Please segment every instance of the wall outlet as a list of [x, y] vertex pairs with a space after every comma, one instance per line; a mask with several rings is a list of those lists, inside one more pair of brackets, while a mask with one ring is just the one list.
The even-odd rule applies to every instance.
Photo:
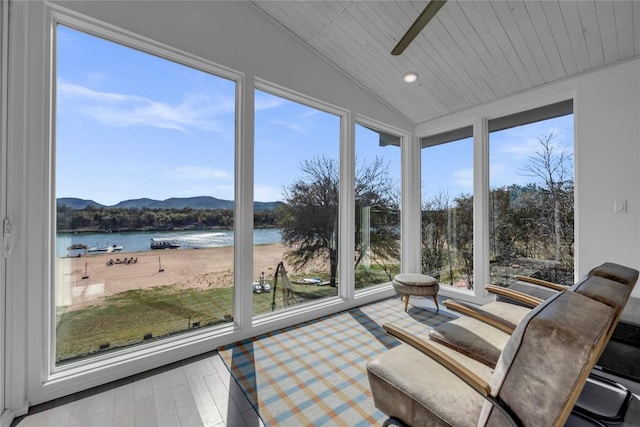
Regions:
[[626, 213], [627, 211], [627, 201], [625, 200], [617, 200], [615, 201], [614, 202], [614, 213]]

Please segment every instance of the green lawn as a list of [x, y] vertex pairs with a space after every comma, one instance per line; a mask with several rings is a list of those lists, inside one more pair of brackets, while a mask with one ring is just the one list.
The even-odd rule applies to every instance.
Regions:
[[[233, 288], [203, 289], [182, 288], [177, 285], [132, 290], [108, 297], [99, 305], [60, 314], [56, 333], [57, 353], [57, 362], [68, 361], [105, 351], [139, 343], [145, 339], [162, 337], [187, 331], [196, 327], [205, 327], [233, 320]], [[337, 295], [337, 288], [329, 286], [317, 286], [309, 284], [293, 284], [295, 298], [284, 300], [280, 282], [275, 292], [253, 294], [253, 314], [258, 315], [272, 312], [272, 304], [275, 294], [275, 311], [298, 304], [314, 300]], [[367, 270], [359, 269], [356, 273], [356, 287], [361, 288], [371, 284], [389, 281], [387, 273], [376, 268]], [[321, 273], [316, 276], [326, 280]]]
[[[211, 289], [203, 290], [182, 288], [175, 285], [140, 290], [131, 290], [106, 298], [101, 305], [68, 312], [61, 315], [57, 327], [57, 361], [63, 361], [93, 354], [100, 350], [100, 346], [109, 345], [107, 349], [117, 348], [141, 342], [145, 336], [160, 337], [186, 331], [194, 327], [203, 327], [233, 320], [233, 288]], [[275, 294], [276, 310], [307, 301], [337, 295], [337, 289], [329, 286], [294, 285], [295, 300], [288, 300], [284, 305], [282, 292], [279, 287]], [[255, 294], [253, 312], [257, 315], [271, 312], [274, 292]]]

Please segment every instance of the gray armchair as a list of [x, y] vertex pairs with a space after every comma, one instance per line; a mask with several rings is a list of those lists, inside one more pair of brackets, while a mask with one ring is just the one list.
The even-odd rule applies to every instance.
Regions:
[[608, 339], [609, 332], [616, 320], [616, 313], [611, 307], [574, 292], [561, 292], [553, 295], [528, 313], [518, 324], [504, 346], [494, 369], [449, 347], [413, 336], [391, 325], [386, 325], [385, 329], [404, 343], [382, 354], [367, 364], [367, 372], [376, 407], [389, 416], [407, 425], [424, 426], [504, 426], [511, 425], [534, 426], [563, 426], [568, 419], [589, 375]]

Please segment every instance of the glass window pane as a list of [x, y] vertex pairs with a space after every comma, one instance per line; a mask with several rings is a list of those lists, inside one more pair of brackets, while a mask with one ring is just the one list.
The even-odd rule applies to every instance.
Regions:
[[466, 290], [473, 290], [473, 141], [471, 137], [422, 148], [421, 164], [422, 182], [422, 272], [437, 278], [440, 284]]
[[55, 189], [57, 199], [55, 273], [56, 359], [59, 363], [201, 327], [233, 321], [233, 223], [235, 116], [235, 82], [60, 25], [57, 29], [56, 88]]
[[251, 284], [254, 295], [253, 311], [256, 316], [337, 295], [338, 253], [338, 210], [340, 117], [306, 105], [260, 90], [255, 90], [255, 159], [254, 178], [255, 222], [254, 245], [254, 280]]
[[507, 285], [513, 282], [515, 274], [531, 276], [558, 283], [573, 284], [574, 266], [574, 190], [573, 145], [573, 114], [563, 116], [490, 133], [490, 267], [491, 283]]
[[357, 124], [356, 129], [355, 206], [355, 223], [356, 227], [355, 244], [355, 285], [357, 289], [391, 281], [394, 275], [400, 271], [400, 156], [400, 138]]

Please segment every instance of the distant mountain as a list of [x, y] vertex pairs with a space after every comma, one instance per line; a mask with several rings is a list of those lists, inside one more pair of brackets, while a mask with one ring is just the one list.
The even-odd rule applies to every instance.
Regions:
[[[126, 200], [112, 206], [105, 206], [91, 200], [80, 199], [76, 198], [61, 198], [57, 199], [58, 206], [66, 206], [75, 209], [83, 209], [89, 206], [100, 208], [146, 209], [182, 209], [186, 208], [214, 210], [217, 209], [233, 209], [234, 202], [229, 200], [218, 199], [214, 197], [206, 196], [198, 196], [200, 197], [178, 198], [172, 198], [162, 201], [146, 198]], [[255, 202], [254, 207], [256, 211], [263, 211], [276, 209], [282, 202]]]
[[76, 198], [57, 198], [57, 206], [65, 206], [69, 207], [73, 209], [83, 209], [89, 206], [93, 207], [102, 208], [108, 207], [91, 200], [88, 200]]
[[123, 209], [136, 208], [140, 209], [143, 208], [158, 209], [162, 207], [160, 205], [164, 202], [146, 198], [139, 199], [134, 199], [122, 201], [117, 204], [109, 207], [118, 208], [125, 208]]
[[233, 209], [233, 201], [217, 199], [217, 198], [205, 196], [200, 197], [178, 198], [172, 198], [162, 201], [145, 198], [128, 200], [123, 201], [113, 206], [116, 208], [138, 208], [161, 209], [182, 209], [186, 208], [199, 209]]
[[282, 202], [277, 201], [279, 202], [254, 202], [254, 211], [265, 211], [272, 210], [276, 209], [284, 203]]

